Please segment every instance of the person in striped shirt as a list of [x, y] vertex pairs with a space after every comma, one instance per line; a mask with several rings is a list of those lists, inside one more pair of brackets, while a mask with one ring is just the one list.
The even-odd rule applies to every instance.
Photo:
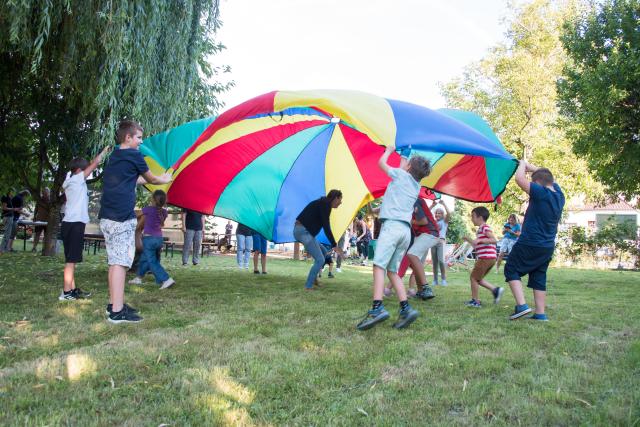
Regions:
[[492, 230], [486, 222], [489, 217], [489, 210], [485, 207], [476, 207], [471, 212], [471, 218], [474, 225], [478, 227], [475, 240], [465, 236], [464, 239], [468, 242], [475, 248], [477, 259], [474, 267], [470, 274], [470, 280], [472, 299], [465, 304], [469, 307], [478, 308], [482, 307], [479, 298], [479, 287], [481, 286], [491, 291], [494, 298], [494, 304], [497, 304], [501, 298], [504, 291], [503, 287], [496, 287], [489, 283], [485, 278], [495, 265], [497, 257], [496, 244], [497, 240]]

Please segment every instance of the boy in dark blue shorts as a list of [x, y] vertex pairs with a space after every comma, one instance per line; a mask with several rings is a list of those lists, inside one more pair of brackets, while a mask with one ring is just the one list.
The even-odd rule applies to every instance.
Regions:
[[[535, 304], [535, 313], [530, 319], [548, 321], [545, 311], [546, 285], [546, 272], [553, 255], [557, 230], [565, 200], [564, 195], [549, 169], [536, 167], [521, 160], [515, 175], [516, 182], [530, 197], [529, 203], [522, 226], [522, 231], [519, 239], [514, 245], [504, 269], [505, 279], [509, 284], [517, 304], [510, 319], [514, 320], [522, 317], [532, 311], [526, 303], [522, 286], [521, 277], [529, 274], [528, 287], [533, 289]], [[526, 172], [531, 172], [531, 183], [526, 177]]]

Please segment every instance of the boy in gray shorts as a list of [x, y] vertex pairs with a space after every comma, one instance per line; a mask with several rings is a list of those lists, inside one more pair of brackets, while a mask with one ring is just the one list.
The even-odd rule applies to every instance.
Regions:
[[392, 327], [399, 329], [409, 326], [418, 316], [418, 312], [408, 304], [406, 292], [402, 280], [397, 273], [400, 262], [410, 243], [411, 234], [410, 230], [414, 204], [419, 194], [420, 188], [419, 182], [430, 173], [431, 168], [428, 160], [420, 156], [413, 157], [409, 160], [403, 157], [399, 168], [392, 168], [387, 165], [387, 161], [394, 148], [388, 146], [378, 162], [379, 166], [392, 180], [387, 187], [380, 210], [380, 218], [383, 222], [380, 234], [378, 238], [373, 263], [373, 305], [365, 317], [357, 326], [357, 330], [366, 330], [387, 319], [389, 315], [382, 303], [385, 275], [385, 271], [394, 287], [400, 303], [399, 317]]

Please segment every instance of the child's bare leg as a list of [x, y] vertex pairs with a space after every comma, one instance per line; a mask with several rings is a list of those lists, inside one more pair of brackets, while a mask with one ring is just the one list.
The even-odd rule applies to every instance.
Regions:
[[75, 263], [65, 263], [64, 272], [64, 277], [63, 288], [64, 292], [68, 292], [75, 289], [74, 270], [75, 272]]
[[385, 270], [378, 266], [374, 265], [373, 270], [373, 300], [383, 300], [383, 293], [385, 278]]
[[509, 281], [509, 285], [516, 301], [517, 306], [518, 305], [522, 305], [526, 304], [526, 302], [523, 291], [522, 286], [522, 282], [519, 280], [511, 280], [513, 281]]
[[479, 301], [479, 284], [477, 280], [472, 277], [470, 277], [470, 282], [472, 298], [476, 301]]
[[388, 271], [387, 274], [388, 277], [395, 289], [395, 291], [399, 301], [407, 301], [407, 296], [406, 291], [402, 280], [399, 275], [395, 272]]
[[534, 296], [535, 306], [535, 313], [538, 314], [544, 314], [545, 312], [545, 307], [546, 291], [534, 290], [533, 292]]
[[503, 251], [498, 254], [496, 265], [496, 270], [497, 274], [499, 272], [499, 268], [504, 255]]
[[422, 291], [424, 285], [427, 284], [426, 277], [424, 270], [424, 266], [420, 259], [416, 256], [411, 254], [407, 254], [413, 273], [416, 277], [417, 289], [418, 291]]
[[266, 272], [266, 267], [267, 255], [265, 254], [261, 254], [261, 264], [262, 272]]
[[110, 300], [112, 304], [112, 312], [118, 312], [122, 310], [124, 302], [124, 292], [126, 269], [124, 266], [116, 265], [111, 265], [109, 268], [109, 286]]
[[495, 287], [488, 282], [487, 280], [483, 279], [479, 281], [478, 280], [478, 284], [483, 287], [489, 290], [493, 293], [495, 291]]
[[409, 288], [413, 288], [416, 287], [416, 279], [415, 274], [412, 270], [412, 272], [409, 279]]
[[258, 271], [258, 258], [259, 254], [257, 250], [254, 254], [253, 259], [254, 271]]

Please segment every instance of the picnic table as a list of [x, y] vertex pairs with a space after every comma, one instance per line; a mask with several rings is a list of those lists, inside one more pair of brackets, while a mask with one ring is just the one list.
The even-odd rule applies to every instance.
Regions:
[[[84, 240], [85, 250], [89, 253], [92, 246], [93, 248], [93, 253], [94, 255], [102, 248], [102, 244], [105, 240], [103, 234], [91, 233], [86, 233], [84, 236]], [[164, 237], [165, 257], [167, 257], [169, 253], [169, 250], [171, 250], [171, 257], [173, 258], [175, 243], [170, 241], [168, 237]]]
[[33, 228], [37, 226], [47, 226], [48, 223], [45, 221], [37, 221], [19, 220], [17, 224], [18, 230], [21, 226], [22, 227], [24, 232], [23, 235], [23, 251], [26, 251], [26, 242], [28, 237], [27, 234], [27, 228]]

